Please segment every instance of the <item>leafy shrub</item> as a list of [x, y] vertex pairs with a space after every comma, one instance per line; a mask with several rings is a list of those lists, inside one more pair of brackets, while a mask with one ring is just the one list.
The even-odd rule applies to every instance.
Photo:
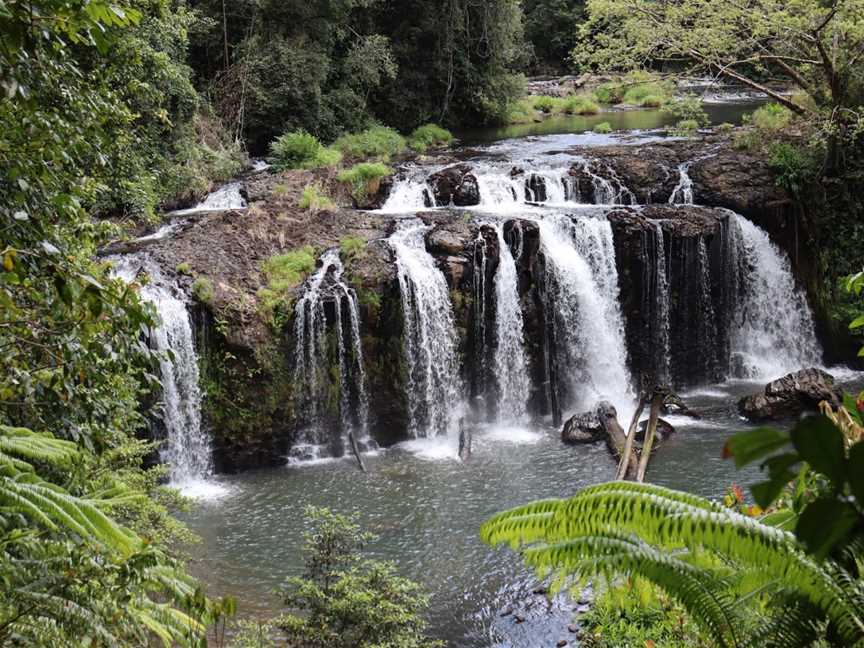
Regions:
[[668, 94], [665, 88], [659, 83], [647, 83], [633, 86], [627, 89], [623, 97], [623, 102], [627, 104], [648, 107], [658, 107], [663, 105], [668, 99]]
[[790, 110], [776, 103], [769, 103], [756, 110], [751, 116], [750, 122], [760, 130], [774, 133], [784, 130], [791, 122], [793, 114]]
[[556, 97], [541, 95], [533, 98], [532, 103], [534, 109], [546, 114], [550, 114], [555, 111], [557, 107], [561, 104], [561, 100]]
[[612, 125], [608, 122], [604, 122], [597, 124], [594, 128], [594, 132], [600, 134], [607, 134], [612, 132]]
[[357, 202], [361, 203], [369, 196], [377, 192], [381, 178], [393, 173], [391, 168], [380, 162], [365, 162], [354, 165], [352, 168], [340, 172], [337, 179], [352, 186], [352, 195]]
[[567, 114], [588, 115], [593, 115], [599, 113], [600, 109], [598, 105], [588, 97], [579, 95], [574, 95], [564, 101], [562, 111]]
[[687, 121], [696, 121], [697, 127], [710, 125], [710, 119], [703, 107], [702, 100], [693, 94], [688, 96], [676, 98], [666, 103], [663, 107], [663, 112], [675, 118], [678, 122]]
[[435, 124], [426, 124], [415, 129], [408, 138], [408, 144], [410, 148], [418, 152], [422, 153], [431, 147], [441, 147], [450, 145], [454, 139], [451, 132]]
[[676, 134], [683, 136], [689, 136], [694, 134], [699, 128], [699, 123], [695, 120], [682, 120], [677, 123], [675, 129]]
[[341, 158], [341, 154], [337, 151], [324, 147], [313, 135], [301, 130], [283, 134], [270, 144], [271, 163], [277, 170], [298, 169], [310, 169], [337, 165]]
[[769, 164], [777, 173], [776, 183], [793, 194], [798, 193], [810, 181], [814, 179], [818, 171], [818, 162], [809, 150], [784, 142], [772, 144], [769, 152]]
[[601, 85], [594, 90], [594, 96], [597, 102], [604, 104], [620, 104], [624, 99], [625, 89], [622, 83], [610, 82]]
[[405, 139], [393, 129], [378, 125], [361, 132], [342, 136], [334, 143], [334, 147], [350, 158], [358, 159], [367, 158], [373, 158], [385, 160], [404, 151], [406, 147]]
[[349, 259], [360, 258], [365, 253], [366, 241], [363, 237], [356, 237], [348, 236], [340, 240], [340, 252], [342, 257]]
[[317, 211], [332, 210], [335, 206], [332, 200], [326, 194], [320, 184], [312, 184], [304, 187], [298, 206], [302, 209]]
[[193, 295], [200, 302], [208, 305], [212, 304], [215, 294], [214, 287], [211, 280], [206, 277], [201, 276], [196, 278], [191, 287]]
[[717, 131], [722, 134], [729, 134], [733, 131], [735, 127], [732, 123], [724, 122], [716, 127]]
[[529, 98], [524, 98], [518, 101], [510, 103], [508, 106], [505, 122], [509, 124], [520, 124], [532, 122], [535, 118], [533, 103]]
[[261, 312], [272, 325], [278, 328], [281, 323], [283, 317], [287, 316], [291, 303], [289, 292], [303, 281], [309, 273], [314, 270], [316, 262], [315, 251], [312, 246], [305, 246], [299, 249], [284, 254], [272, 256], [262, 264], [262, 271], [267, 285], [259, 290], [258, 295], [261, 301], [260, 306]]
[[179, 274], [184, 275], [188, 275], [192, 274], [191, 267], [188, 262], [181, 262], [175, 267], [175, 271]]

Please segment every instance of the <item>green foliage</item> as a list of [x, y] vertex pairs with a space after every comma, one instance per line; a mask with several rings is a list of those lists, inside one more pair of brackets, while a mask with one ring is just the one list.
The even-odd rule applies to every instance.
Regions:
[[270, 162], [277, 170], [300, 169], [313, 169], [323, 167], [335, 166], [341, 159], [341, 155], [338, 151], [324, 147], [314, 136], [304, 131], [296, 131], [283, 134], [270, 144]]
[[259, 308], [266, 321], [278, 329], [286, 318], [290, 317], [291, 291], [298, 286], [315, 267], [316, 262], [315, 251], [311, 246], [306, 246], [299, 249], [283, 254], [270, 257], [262, 265], [262, 272], [267, 284], [258, 291], [260, 302]]
[[365, 253], [367, 241], [361, 237], [357, 237], [348, 236], [340, 240], [340, 254], [345, 260], [361, 258]]
[[276, 623], [284, 632], [289, 645], [300, 645], [310, 648], [432, 648], [442, 645], [425, 637], [426, 623], [421, 616], [428, 604], [418, 585], [397, 575], [393, 564], [364, 558], [362, 552], [374, 536], [361, 531], [354, 518], [335, 514], [326, 509], [308, 508], [305, 514], [312, 528], [306, 535], [305, 551], [306, 564], [303, 576], [288, 579], [283, 589], [284, 602], [290, 611], [277, 618]]
[[792, 120], [793, 114], [789, 109], [775, 103], [769, 103], [759, 108], [753, 112], [750, 118], [752, 124], [761, 131], [775, 133], [783, 130], [788, 127]]
[[532, 100], [528, 97], [509, 103], [507, 108], [506, 115], [503, 120], [506, 124], [512, 124], [531, 123], [535, 118], [535, 113]]
[[[650, 485], [616, 482], [584, 489], [568, 500], [543, 500], [495, 516], [482, 525], [481, 537], [490, 544], [505, 542], [521, 550], [525, 561], [544, 575], [555, 575], [557, 583], [603, 575], [640, 576], [676, 600], [717, 646], [746, 645], [806, 646], [821, 638], [825, 645], [850, 646], [864, 639], [863, 596], [858, 575], [864, 526], [859, 494], [864, 496], [864, 482], [856, 476], [864, 473], [864, 441], [850, 446], [842, 431], [822, 416], [803, 420], [789, 433], [761, 429], [742, 433], [729, 440], [724, 453], [735, 457], [737, 466], [762, 459], [770, 479], [752, 490], [758, 504], [767, 506], [776, 500], [784, 486], [795, 477], [794, 467], [804, 461], [830, 486], [803, 492], [796, 509], [772, 512], [761, 522], [699, 497]], [[795, 535], [780, 528], [794, 522]]]
[[599, 113], [600, 109], [598, 105], [588, 97], [579, 95], [574, 95], [565, 100], [561, 109], [565, 114], [588, 115], [593, 115]]
[[821, 167], [819, 161], [814, 158], [811, 150], [785, 142], [778, 142], [771, 145], [769, 149], [769, 164], [776, 173], [776, 182], [780, 186], [793, 194], [798, 194], [816, 178]]
[[214, 286], [209, 278], [202, 276], [198, 276], [192, 284], [192, 293], [198, 301], [204, 304], [211, 305], [215, 296]]
[[716, 128], [717, 131], [722, 134], [727, 135], [734, 131], [735, 127], [733, 124], [726, 122], [719, 124]]
[[175, 270], [178, 274], [185, 275], [192, 275], [191, 265], [187, 262], [182, 262], [177, 264]]
[[702, 101], [699, 97], [691, 95], [675, 98], [667, 103], [663, 108], [663, 112], [675, 118], [678, 122], [683, 121], [691, 121], [697, 123], [697, 128], [701, 126], [706, 126], [710, 124], [710, 119], [703, 106]]
[[624, 101], [625, 89], [623, 83], [609, 82], [601, 85], [594, 90], [594, 96], [597, 102], [604, 104], [619, 104]]
[[338, 180], [351, 186], [352, 195], [358, 204], [362, 204], [367, 197], [376, 193], [381, 179], [393, 173], [392, 169], [384, 164], [379, 162], [370, 163], [366, 162], [357, 164], [350, 168], [339, 173]]
[[699, 130], [699, 123], [695, 120], [682, 120], [677, 123], [675, 127], [675, 134], [681, 136], [692, 136]]
[[597, 124], [594, 128], [594, 132], [600, 134], [608, 134], [612, 132], [613, 128], [609, 122], [604, 122]]
[[373, 158], [379, 160], [386, 161], [404, 151], [406, 147], [405, 139], [397, 132], [391, 128], [383, 126], [374, 126], [361, 132], [342, 136], [334, 143], [334, 147], [340, 151], [349, 158], [356, 159]]
[[541, 95], [533, 97], [532, 104], [534, 109], [545, 114], [550, 114], [557, 111], [563, 103], [560, 97], [545, 96]]
[[651, 83], [637, 84], [626, 89], [623, 98], [623, 103], [646, 107], [659, 107], [666, 103], [670, 97], [666, 87], [660, 83]]
[[537, 62], [533, 67], [555, 71], [562, 71], [568, 64], [569, 55], [576, 43], [576, 32], [574, 26], [579, 24], [584, 18], [585, 4], [584, 0], [524, 0], [523, 5], [525, 34], [532, 48]]
[[320, 211], [333, 210], [335, 205], [320, 184], [312, 184], [304, 187], [298, 206], [302, 209], [310, 210], [315, 212]]
[[420, 153], [424, 153], [430, 148], [439, 148], [449, 146], [453, 141], [453, 135], [447, 130], [435, 124], [426, 124], [415, 129], [408, 137], [408, 145], [411, 149]]

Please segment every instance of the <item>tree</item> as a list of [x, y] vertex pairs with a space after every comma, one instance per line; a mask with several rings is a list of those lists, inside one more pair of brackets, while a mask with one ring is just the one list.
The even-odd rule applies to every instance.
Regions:
[[305, 513], [313, 529], [306, 534], [306, 569], [302, 577], [289, 578], [283, 590], [284, 601], [291, 611], [275, 621], [284, 630], [289, 646], [308, 648], [435, 648], [441, 644], [425, 637], [426, 624], [421, 615], [428, 604], [418, 585], [397, 575], [392, 564], [362, 557], [362, 549], [375, 537], [362, 531], [353, 519], [329, 511], [310, 507]]
[[[818, 639], [835, 646], [859, 645], [864, 639], [864, 591], [860, 572], [864, 526], [862, 479], [864, 472], [864, 442], [856, 442], [846, 452], [843, 433], [822, 416], [804, 421], [790, 433], [762, 430], [735, 436], [726, 447], [740, 465], [772, 455], [763, 464], [769, 469], [769, 481], [753, 489], [759, 503], [774, 502], [783, 486], [795, 475], [792, 468], [805, 462], [815, 471], [810, 486], [824, 485], [820, 495], [798, 507], [782, 508], [758, 521], [697, 496], [650, 485], [614, 482], [584, 489], [570, 499], [541, 501], [498, 514], [482, 525], [481, 538], [492, 544], [507, 542], [520, 549], [526, 562], [544, 574], [555, 574], [560, 585], [570, 577], [587, 578], [599, 575], [636, 575], [648, 580], [679, 601], [718, 646], [765, 645], [808, 646]], [[784, 528], [795, 527], [794, 534]]]
[[[714, 2], [710, 0], [590, 0], [587, 4], [590, 20], [580, 28], [583, 42], [574, 50], [574, 59], [605, 71], [664, 65], [684, 70], [689, 74], [708, 74], [727, 78], [765, 93], [775, 101], [801, 115], [820, 116], [824, 121], [830, 142], [829, 167], [836, 167], [840, 160], [840, 143], [848, 143], [861, 121], [864, 92], [864, 4], [861, 0], [830, 0], [826, 2], [765, 0], [743, 3]], [[786, 82], [811, 98], [816, 108], [772, 88], [768, 81], [774, 79]]]
[[585, 18], [585, 0], [524, 0], [523, 7], [526, 39], [532, 44], [535, 56], [539, 63], [556, 71], [566, 69], [568, 60], [577, 42], [577, 34], [574, 26], [579, 25]]

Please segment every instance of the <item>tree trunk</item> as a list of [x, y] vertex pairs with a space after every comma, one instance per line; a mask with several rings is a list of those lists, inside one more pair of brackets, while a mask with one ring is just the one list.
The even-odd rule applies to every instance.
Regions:
[[353, 432], [349, 432], [349, 441], [353, 452], [358, 462], [360, 468], [363, 472], [367, 472], [367, 470], [364, 463], [355, 437]]
[[665, 394], [662, 390], [655, 390], [653, 397], [648, 425], [645, 435], [645, 439], [642, 448], [635, 481], [644, 482], [645, 475], [650, 457], [655, 436], [660, 407], [662, 406]]
[[[612, 454], [621, 458], [622, 463], [628, 440], [616, 417], [602, 417], [602, 422], [607, 435], [606, 440], [607, 446]], [[635, 456], [631, 451], [625, 464], [624, 476], [632, 479], [637, 474], [638, 464]], [[631, 435], [636, 433], [631, 430]]]
[[[616, 480], [621, 480], [626, 478], [631, 463], [631, 459], [633, 452], [633, 446], [639, 419], [644, 409], [647, 398], [644, 394], [640, 396], [637, 408], [632, 418], [619, 463], [618, 469], [616, 475]], [[631, 479], [635, 474], [635, 470], [631, 470]]]

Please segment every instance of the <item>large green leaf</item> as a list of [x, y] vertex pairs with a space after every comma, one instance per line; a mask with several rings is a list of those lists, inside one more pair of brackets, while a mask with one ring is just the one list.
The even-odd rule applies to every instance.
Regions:
[[855, 497], [860, 508], [864, 509], [864, 441], [860, 441], [851, 447], [849, 451], [847, 475], [849, 482], [852, 495]]
[[842, 431], [823, 415], [806, 418], [799, 422], [793, 429], [790, 434], [794, 446], [804, 460], [815, 470], [824, 475], [838, 488], [842, 486], [845, 476], [845, 454], [844, 437]]
[[836, 545], [844, 540], [858, 521], [858, 515], [855, 509], [847, 503], [833, 498], [822, 498], [808, 504], [800, 516], [795, 531], [797, 536], [817, 559], [824, 559]]
[[724, 458], [732, 456], [738, 469], [764, 457], [789, 444], [789, 437], [787, 433], [766, 427], [761, 427], [754, 430], [739, 432], [728, 439], [723, 450]]

